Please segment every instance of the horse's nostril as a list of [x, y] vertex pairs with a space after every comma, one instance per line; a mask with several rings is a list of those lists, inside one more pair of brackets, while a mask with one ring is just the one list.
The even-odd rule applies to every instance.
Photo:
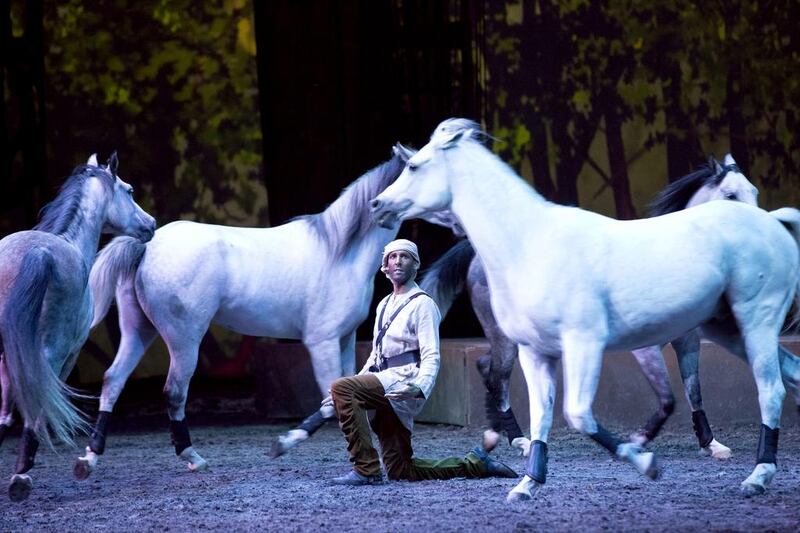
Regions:
[[380, 207], [381, 202], [377, 199], [373, 199], [370, 203], [370, 205], [372, 209], [376, 209], [379, 207]]

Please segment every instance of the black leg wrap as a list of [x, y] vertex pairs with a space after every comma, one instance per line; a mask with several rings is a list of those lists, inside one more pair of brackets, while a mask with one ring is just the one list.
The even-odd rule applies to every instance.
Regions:
[[762, 423], [757, 451], [757, 464], [764, 463], [768, 463], [777, 464], [777, 450], [779, 435], [779, 428], [771, 429]]
[[94, 429], [91, 435], [89, 445], [90, 450], [99, 455], [103, 455], [105, 447], [108, 423], [111, 412], [99, 411]]
[[172, 443], [175, 449], [176, 455], [180, 455], [184, 450], [192, 445], [187, 424], [185, 420], [186, 419], [178, 421], [170, 420], [170, 430]]
[[624, 442], [616, 435], [610, 432], [598, 424], [597, 431], [596, 433], [590, 435], [591, 438], [609, 451], [612, 455], [616, 456], [618, 446]]
[[39, 442], [33, 430], [24, 427], [19, 446], [19, 450], [16, 467], [16, 474], [23, 474], [30, 470], [34, 465], [34, 460], [39, 446]]
[[301, 429], [307, 431], [309, 435], [313, 434], [324, 425], [327, 420], [322, 413], [320, 409], [308, 417], [301, 422], [297, 429]]
[[501, 418], [503, 430], [506, 432], [509, 444], [516, 438], [524, 436], [518, 424], [512, 409], [510, 407], [507, 411], [499, 413]]
[[0, 443], [1, 445], [8, 433], [11, 428], [11, 426], [4, 425], [0, 425]]
[[531, 444], [528, 460], [525, 473], [532, 479], [543, 485], [546, 481], [548, 454], [548, 448], [545, 442], [538, 440], [534, 440]]
[[714, 437], [711, 429], [706, 417], [704, 410], [699, 410], [692, 413], [692, 423], [695, 434], [701, 448], [705, 448], [710, 444]]
[[498, 409], [496, 400], [491, 392], [487, 390], [485, 394], [485, 413], [491, 429], [499, 434], [502, 430], [502, 423], [501, 416]]

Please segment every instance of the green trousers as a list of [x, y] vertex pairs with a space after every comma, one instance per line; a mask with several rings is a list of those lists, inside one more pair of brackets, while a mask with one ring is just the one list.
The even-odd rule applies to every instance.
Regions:
[[368, 410], [376, 410], [372, 423], [372, 429], [379, 438], [383, 460], [389, 479], [414, 481], [440, 479], [449, 479], [458, 477], [477, 478], [486, 477], [486, 466], [474, 453], [467, 453], [465, 457], [451, 457], [439, 460], [414, 458], [411, 443], [411, 433], [397, 417], [378, 378], [370, 373], [351, 377], [340, 378], [332, 385], [331, 392], [341, 429], [347, 442], [347, 447], [354, 470], [361, 475], [370, 476], [380, 474], [380, 464], [378, 454], [373, 445], [367, 415]]

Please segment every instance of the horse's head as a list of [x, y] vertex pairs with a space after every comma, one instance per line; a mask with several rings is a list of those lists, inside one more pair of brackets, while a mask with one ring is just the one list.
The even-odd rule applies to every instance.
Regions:
[[117, 174], [118, 159], [115, 151], [110, 157], [105, 165], [98, 164], [96, 154], [92, 154], [87, 161], [87, 166], [95, 167], [109, 175], [111, 179], [110, 195], [108, 201], [103, 229], [103, 233], [109, 233], [113, 235], [126, 235], [137, 238], [143, 242], [147, 242], [153, 237], [156, 227], [155, 219], [141, 208], [133, 199], [133, 187], [121, 179]]
[[709, 165], [713, 170], [713, 177], [706, 182], [693, 196], [689, 201], [686, 207], [690, 207], [714, 200], [728, 200], [737, 201], [756, 206], [758, 198], [758, 190], [741, 171], [731, 154], [727, 154], [724, 159], [724, 163], [720, 164], [713, 156], [709, 160]]
[[448, 151], [457, 149], [461, 143], [470, 139], [481, 140], [484, 134], [475, 122], [465, 119], [448, 119], [437, 127], [428, 143], [416, 153], [409, 153], [405, 168], [395, 182], [371, 201], [372, 214], [377, 223], [385, 227], [393, 227], [400, 221], [412, 218], [426, 218], [432, 213], [450, 210], [452, 195], [448, 169], [446, 164]]

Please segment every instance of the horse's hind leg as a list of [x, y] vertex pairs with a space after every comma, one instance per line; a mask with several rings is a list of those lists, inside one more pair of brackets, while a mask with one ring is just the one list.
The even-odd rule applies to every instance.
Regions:
[[800, 413], [800, 358], [791, 352], [779, 345], [780, 364], [781, 366], [781, 372], [784, 383], [791, 391], [794, 398], [798, 413]]
[[651, 346], [645, 348], [637, 349], [632, 352], [648, 382], [658, 398], [659, 406], [658, 410], [652, 415], [643, 428], [631, 436], [631, 441], [644, 446], [655, 438], [668, 418], [674, 411], [675, 401], [670, 384], [668, 373], [660, 346]]
[[24, 428], [20, 439], [15, 473], [12, 477], [8, 487], [8, 491], [9, 499], [15, 502], [19, 502], [28, 498], [32, 489], [32, 479], [27, 473], [34, 465], [35, 461], [35, 457], [38, 450], [39, 444], [36, 434], [30, 426], [26, 424]]
[[171, 336], [164, 336], [170, 353], [170, 365], [164, 389], [164, 393], [167, 401], [171, 437], [176, 455], [187, 462], [189, 470], [193, 472], [203, 471], [209, 467], [207, 461], [196, 452], [192, 444], [187, 423], [185, 417], [185, 409], [188, 393], [189, 384], [197, 365], [198, 359], [199, 339], [194, 340], [186, 339], [175, 339]]
[[13, 424], [13, 404], [10, 379], [3, 354], [0, 352], [0, 443], [1, 445]]
[[727, 459], [731, 457], [732, 453], [730, 449], [716, 440], [708, 422], [703, 406], [699, 376], [700, 335], [696, 329], [672, 341], [672, 345], [676, 354], [686, 397], [692, 411], [692, 425], [700, 447], [704, 453], [716, 459]]
[[753, 373], [757, 388], [762, 423], [757, 450], [757, 464], [750, 476], [741, 485], [741, 492], [746, 497], [764, 493], [777, 471], [776, 460], [780, 420], [785, 390], [781, 377], [781, 370], [777, 329], [770, 325], [752, 325], [742, 332], [741, 336], [732, 333], [735, 329], [718, 325], [707, 325], [703, 327], [704, 334], [736, 355], [745, 354]]
[[157, 331], [141, 309], [132, 290], [132, 283], [119, 288], [117, 298], [119, 313], [119, 323], [121, 335], [119, 348], [113, 362], [104, 375], [98, 415], [85, 454], [76, 461], [73, 472], [76, 478], [82, 480], [87, 478], [97, 465], [99, 456], [104, 453], [110, 416], [114, 406], [131, 374], [141, 360], [142, 356], [157, 336]]
[[[329, 396], [330, 386], [334, 380], [343, 375], [350, 375], [355, 374], [355, 330], [338, 339], [338, 346], [332, 341], [328, 340], [313, 344], [306, 344], [310, 353], [315, 375], [323, 399]], [[335, 416], [335, 412], [332, 402], [323, 405], [316, 411], [307, 417], [296, 427], [285, 434], [277, 436], [271, 443], [269, 454], [270, 458], [276, 458], [284, 454], [300, 443], [306, 440], [324, 425], [327, 421]], [[338, 359], [340, 364], [339, 376], [331, 363]], [[332, 380], [326, 385], [329, 376], [333, 376]], [[334, 347], [338, 355], [334, 351]]]
[[531, 442], [525, 474], [522, 481], [507, 495], [508, 502], [526, 500], [531, 499], [536, 491], [546, 482], [547, 466], [547, 442], [553, 419], [553, 407], [556, 389], [556, 371], [557, 359], [535, 353], [529, 346], [519, 346], [519, 358], [528, 388], [531, 428], [530, 426]]

